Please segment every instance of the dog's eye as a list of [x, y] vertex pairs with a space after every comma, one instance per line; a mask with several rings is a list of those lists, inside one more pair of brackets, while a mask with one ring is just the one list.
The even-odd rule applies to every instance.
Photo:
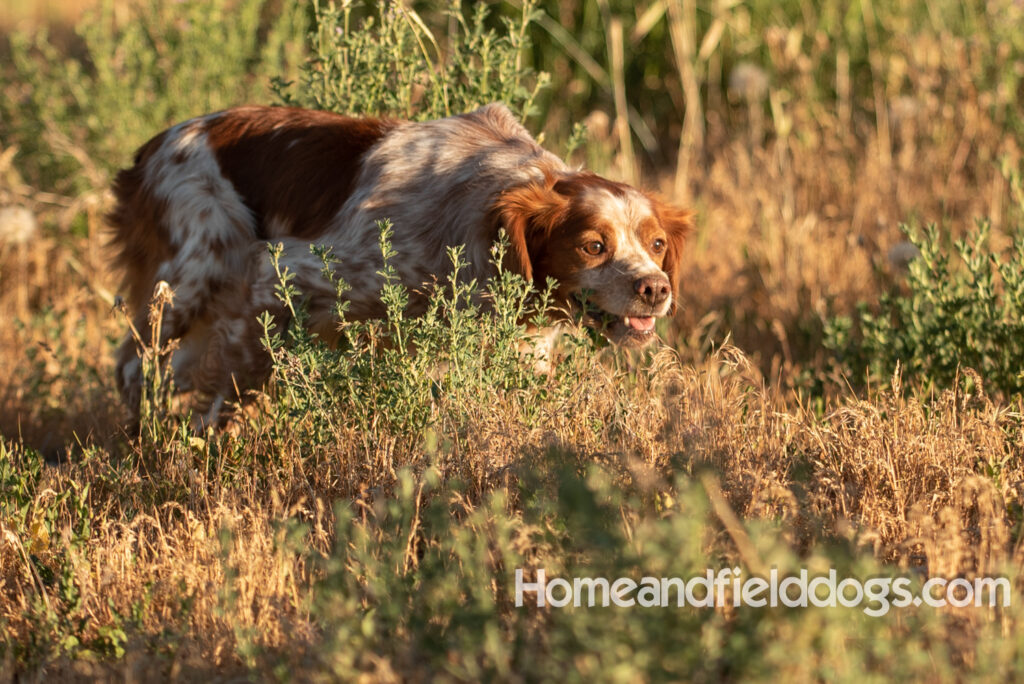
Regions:
[[603, 243], [599, 241], [594, 241], [586, 244], [583, 248], [586, 253], [592, 256], [596, 256], [602, 253], [606, 249]]
[[660, 239], [656, 239], [652, 244], [652, 248], [655, 253], [660, 253], [665, 249], [666, 245], [664, 240]]

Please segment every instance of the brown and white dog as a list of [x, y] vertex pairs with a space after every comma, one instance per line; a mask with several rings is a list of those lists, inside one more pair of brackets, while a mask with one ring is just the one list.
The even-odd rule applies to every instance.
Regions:
[[[348, 285], [349, 319], [358, 320], [382, 315], [378, 219], [393, 223], [394, 267], [411, 292], [411, 314], [424, 303], [424, 285], [444, 278], [452, 267], [445, 248], [464, 244], [469, 277], [483, 282], [494, 272], [489, 253], [503, 227], [511, 241], [507, 265], [543, 290], [548, 276], [557, 279], [557, 306], [578, 310], [582, 293], [599, 311], [584, 318], [616, 344], [639, 347], [653, 338], [655, 319], [674, 310], [684, 238], [691, 228], [690, 214], [636, 188], [571, 168], [542, 148], [503, 105], [492, 104], [466, 114], [428, 122], [359, 118], [291, 108], [241, 107], [185, 121], [161, 133], [138, 149], [134, 166], [119, 173], [113, 186], [117, 204], [110, 217], [119, 265], [126, 272], [126, 300], [138, 331], [148, 340], [147, 304], [157, 282], [166, 281], [174, 291], [173, 307], [165, 311], [162, 337], [181, 339], [172, 361], [177, 387], [208, 397], [211, 414], [239, 390], [258, 386], [269, 373], [269, 359], [261, 346], [258, 313], [270, 310], [279, 325], [287, 318], [274, 290], [278, 279], [268, 255], [267, 242], [285, 244], [281, 265], [288, 267], [310, 310], [309, 327], [327, 341], [337, 338], [334, 287], [322, 276], [323, 260], [311, 252], [310, 244], [327, 245], [340, 260], [335, 271]], [[117, 379], [125, 403], [137, 411], [141, 385], [139, 350], [130, 334], [119, 351]]]

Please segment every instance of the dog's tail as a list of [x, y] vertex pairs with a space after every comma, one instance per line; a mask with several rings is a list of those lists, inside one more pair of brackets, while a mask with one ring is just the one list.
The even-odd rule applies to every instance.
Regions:
[[151, 190], [151, 180], [147, 176], [149, 161], [164, 142], [164, 132], [142, 145], [136, 153], [132, 167], [121, 170], [113, 180], [112, 191], [116, 200], [115, 207], [105, 216], [111, 229], [109, 244], [115, 249], [114, 266], [123, 274], [122, 293], [131, 311], [136, 311], [150, 298], [155, 282], [155, 276], [160, 263], [169, 257], [168, 250], [167, 229], [163, 219], [166, 208], [165, 203], [157, 198]]

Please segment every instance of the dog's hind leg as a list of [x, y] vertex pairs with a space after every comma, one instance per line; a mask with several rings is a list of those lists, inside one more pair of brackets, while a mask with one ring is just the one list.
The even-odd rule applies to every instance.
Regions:
[[[174, 127], [142, 148], [134, 167], [119, 174], [114, 186], [118, 204], [110, 218], [115, 228], [115, 242], [121, 249], [120, 262], [126, 272], [134, 326], [142, 344], [162, 346], [169, 340], [189, 338], [192, 325], [205, 316], [209, 304], [245, 265], [246, 250], [256, 239], [256, 219], [228, 179], [222, 173], [214, 153], [207, 143], [203, 120], [199, 119]], [[117, 382], [127, 405], [137, 414], [141, 387], [140, 343], [129, 333], [118, 354]], [[149, 298], [160, 282], [166, 282], [174, 296], [163, 309], [159, 338], [155, 340], [149, 319]], [[190, 383], [193, 370], [180, 362], [176, 365], [183, 381]], [[198, 335], [187, 344], [202, 347], [203, 342]], [[188, 354], [195, 359], [203, 355], [202, 350]]]

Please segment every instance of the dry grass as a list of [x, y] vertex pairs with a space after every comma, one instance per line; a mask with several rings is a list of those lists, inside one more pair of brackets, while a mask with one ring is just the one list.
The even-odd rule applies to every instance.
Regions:
[[[736, 125], [751, 118], [742, 108], [725, 110], [741, 121], [710, 121], [706, 157], [691, 162], [691, 199], [702, 212], [690, 281], [708, 284], [689, 294], [682, 329], [691, 330], [710, 311], [717, 317], [715, 324], [732, 330], [734, 342], [755, 356], [763, 370], [777, 376], [793, 371], [792, 361], [813, 361], [820, 338], [816, 336], [817, 324], [826, 313], [849, 311], [857, 301], [875, 302], [880, 287], [899, 276], [899, 264], [890, 259], [890, 250], [904, 239], [898, 224], [910, 221], [948, 225], [955, 236], [972, 227], [977, 217], [989, 217], [1002, 247], [1015, 218], [1010, 186], [1000, 171], [1001, 160], [1018, 169], [1022, 157], [1021, 142], [1003, 128], [1006, 94], [978, 93], [972, 84], [971, 74], [982, 67], [976, 48], [960, 38], [950, 37], [942, 44], [919, 37], [904, 48], [902, 67], [915, 95], [888, 96], [889, 130], [881, 131], [873, 122], [842, 119], [843, 104], [829, 110], [810, 99], [794, 98], [776, 107], [775, 135], [765, 142], [735, 134]], [[793, 89], [813, 88], [810, 74]]]
[[[490, 490], [507, 491], [513, 511], [518, 497], [517, 473], [540, 468], [551, 448], [569, 449], [581, 463], [602, 463], [648, 496], [672, 496], [674, 472], [703, 472], [720, 482], [726, 506], [748, 524], [760, 520], [777, 525], [792, 552], [811, 555], [837, 540], [896, 566], [946, 578], [1002, 575], [1023, 560], [1011, 511], [1020, 505], [1024, 474], [1021, 464], [1021, 415], [976, 396], [943, 395], [932, 403], [884, 390], [870, 402], [848, 397], [822, 418], [764, 387], [741, 351], [728, 347], [697, 367], [682, 364], [664, 351], [631, 389], [597, 366], [575, 404], [563, 407], [531, 430], [511, 408], [499, 404], [469, 419], [468, 437], [435, 463], [444, 477], [468, 483], [457, 504], [473, 511]], [[334, 537], [332, 506], [337, 499], [350, 501], [369, 521], [379, 517], [399, 467], [421, 468], [433, 458], [421, 448], [381, 440], [369, 445], [355, 433], [325, 449], [291, 442], [270, 461], [259, 455], [274, 447], [265, 427], [250, 422], [234, 435], [172, 443], [127, 463], [103, 450], [76, 455], [64, 466], [46, 468], [30, 508], [29, 534], [14, 534], [6, 526], [0, 554], [0, 621], [16, 642], [42, 630], [33, 607], [41, 598], [62, 599], [39, 581], [36, 566], [59, 567], [64, 557], [81, 601], [73, 615], [90, 617], [85, 637], [145, 606], [125, 646], [127, 657], [100, 665], [56, 659], [47, 663], [47, 673], [138, 677], [177, 674], [191, 680], [244, 672], [245, 644], [299, 658], [291, 667], [317, 669], [302, 656], [318, 642], [320, 625], [310, 612], [314, 582], [322, 571], [309, 555], [328, 554]], [[956, 625], [940, 637], [968, 654], [997, 617], [986, 610], [951, 611]], [[752, 556], [720, 533], [708, 539], [708, 562], [763, 568], [780, 561], [760, 543]], [[86, 541], [72, 541], [82, 515], [69, 500], [55, 506], [56, 493], [83, 490], [91, 528]], [[301, 520], [307, 529], [301, 554], [288, 545], [286, 520]], [[42, 518], [50, 512], [55, 537], [48, 538]], [[1015, 613], [1002, 617], [1011, 633], [1017, 628]], [[542, 545], [532, 551], [551, 567]], [[26, 460], [15, 446], [14, 466]]]

